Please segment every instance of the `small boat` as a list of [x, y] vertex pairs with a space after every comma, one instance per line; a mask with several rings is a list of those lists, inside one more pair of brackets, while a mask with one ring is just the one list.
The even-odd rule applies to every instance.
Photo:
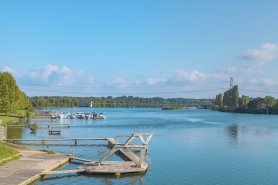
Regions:
[[57, 119], [57, 116], [55, 115], [51, 115], [51, 119]]
[[65, 115], [63, 114], [58, 114], [57, 118], [58, 116], [58, 119], [65, 119]]
[[64, 113], [66, 119], [67, 119], [71, 118], [71, 114], [69, 113]]
[[100, 113], [99, 115], [99, 119], [106, 119], [106, 118], [103, 113]]
[[72, 113], [70, 118], [72, 119], [76, 119], [76, 114], [74, 113]]
[[85, 119], [90, 119], [91, 118], [91, 114], [89, 113], [85, 113]]
[[80, 112], [78, 113], [77, 114], [77, 118], [79, 119], [83, 119], [82, 114], [84, 113]]
[[94, 112], [92, 112], [91, 115], [91, 119], [97, 119], [97, 114]]
[[85, 113], [82, 113], [81, 115], [81, 119], [84, 119], [85, 117]]

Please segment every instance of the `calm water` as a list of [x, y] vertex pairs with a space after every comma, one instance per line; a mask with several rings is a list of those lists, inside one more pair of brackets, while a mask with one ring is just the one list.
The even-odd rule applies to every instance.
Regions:
[[[118, 179], [112, 176], [92, 175], [75, 174], [67, 175], [53, 175], [38, 183], [43, 185], [50, 184], [59, 184], [63, 185], [74, 184], [167, 184], [240, 184], [277, 184], [278, 180], [278, 116], [274, 115], [253, 115], [245, 114], [223, 113], [205, 110], [189, 110], [163, 111], [160, 109], [141, 109], [103, 108], [77, 108], [76, 112], [103, 112], [107, 118], [106, 120], [83, 120], [75, 119], [59, 120], [57, 123], [72, 124], [70, 128], [64, 127], [58, 127], [63, 133], [59, 136], [48, 135], [48, 131], [47, 127], [38, 129], [36, 133], [32, 133], [28, 128], [21, 129], [17, 128], [12, 128], [8, 130], [8, 137], [29, 139], [34, 138], [76, 138], [115, 137], [118, 135], [132, 135], [134, 126], [147, 126], [151, 127], [151, 131], [154, 135], [149, 144], [149, 150], [144, 160], [149, 164], [147, 174], [123, 175]], [[35, 146], [31, 146], [41, 149], [47, 149], [67, 152], [74, 150], [77, 157], [95, 160], [99, 159], [109, 151], [106, 146], [107, 141], [78, 141], [82, 146]], [[77, 163], [71, 163], [60, 170], [77, 168], [81, 164]], [[69, 112], [73, 110], [69, 108], [50, 108], [46, 110]], [[39, 124], [55, 123], [49, 119], [39, 120]], [[111, 157], [107, 160], [123, 160], [116, 155]], [[72, 144], [75, 142], [61, 142], [58, 144]], [[118, 142], [123, 142], [121, 137]], [[31, 123], [35, 120], [30, 120]]]

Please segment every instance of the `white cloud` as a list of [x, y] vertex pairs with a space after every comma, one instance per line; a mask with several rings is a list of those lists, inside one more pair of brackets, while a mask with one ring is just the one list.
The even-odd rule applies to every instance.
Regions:
[[259, 83], [257, 80], [253, 79], [248, 81], [251, 83], [252, 83], [256, 84]]
[[107, 84], [112, 84], [117, 86], [118, 87], [126, 87], [132, 83], [133, 82], [128, 82], [127, 80], [120, 78], [116, 78], [116, 79], [111, 81], [107, 81]]
[[261, 50], [249, 49], [247, 52], [243, 53], [241, 59], [248, 63], [235, 65], [227, 68], [220, 68], [219, 71], [222, 72], [233, 74], [234, 73], [239, 73], [249, 75], [255, 75], [264, 74], [264, 71], [261, 69], [259, 69], [269, 61], [273, 59], [277, 56], [278, 50], [277, 46], [274, 44], [265, 43], [267, 44], [262, 45], [260, 49]]
[[65, 66], [63, 66], [59, 71], [59, 73], [71, 73], [73, 71]]
[[[23, 78], [27, 78], [26, 80], [30, 79], [31, 80], [34, 82], [35, 81], [37, 81], [41, 83], [48, 83], [58, 85], [69, 85], [73, 84], [76, 78], [78, 78], [82, 77], [84, 73], [82, 70], [78, 70], [74, 71], [65, 66], [64, 66], [60, 68], [57, 66], [53, 66], [50, 64], [47, 65], [41, 69], [37, 70], [33, 70], [29, 72], [29, 74], [23, 76]], [[88, 82], [91, 79], [87, 79]]]
[[54, 72], [58, 72], [59, 71], [59, 67], [57, 66], [51, 66], [50, 64], [44, 67], [44, 68], [39, 71], [39, 76], [40, 76], [42, 80], [47, 81], [50, 74], [54, 71]]
[[94, 84], [94, 78], [90, 76], [89, 77], [89, 82], [90, 84]]
[[191, 72], [189, 72], [183, 71], [179, 69], [175, 71], [175, 80], [178, 81], [194, 81], [207, 79], [210, 75], [194, 70]]
[[262, 84], [269, 85], [276, 85], [277, 84], [275, 80], [267, 79], [262, 79], [260, 80], [264, 83]]
[[167, 81], [166, 78], [148, 78], [147, 80], [147, 84], [152, 85], [162, 82], [166, 82]]
[[15, 77], [19, 76], [19, 73], [17, 72], [13, 69], [7, 66], [4, 66], [3, 70], [1, 71], [5, 72], [9, 72], [10, 73]]
[[260, 50], [250, 49], [242, 55], [242, 58], [243, 60], [255, 62], [260, 65], [264, 65], [266, 62], [271, 60], [276, 57], [277, 53], [278, 53], [278, 49], [276, 45], [275, 44], [271, 44], [267, 43], [263, 45], [262, 45]]

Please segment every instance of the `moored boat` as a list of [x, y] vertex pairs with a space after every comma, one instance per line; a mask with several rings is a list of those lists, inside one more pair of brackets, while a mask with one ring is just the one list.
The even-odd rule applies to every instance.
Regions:
[[91, 118], [91, 114], [89, 113], [85, 113], [85, 119], [90, 119]]
[[101, 119], [106, 119], [106, 118], [103, 113], [100, 113], [98, 118]]

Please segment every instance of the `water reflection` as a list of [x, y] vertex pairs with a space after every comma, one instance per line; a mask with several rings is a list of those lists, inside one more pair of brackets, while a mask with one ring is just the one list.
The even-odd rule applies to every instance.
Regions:
[[239, 138], [250, 137], [254, 136], [255, 137], [259, 137], [270, 138], [277, 137], [277, 132], [268, 130], [265, 130], [259, 127], [253, 126], [240, 126], [236, 124], [234, 124], [227, 127], [225, 127], [225, 134], [229, 139], [229, 144], [233, 145], [237, 145], [238, 141], [239, 143]]
[[[101, 180], [104, 184], [108, 185], [112, 185], [115, 184], [115, 178], [116, 180], [117, 178], [113, 175], [94, 174], [90, 174], [78, 173], [75, 175], [66, 175], [55, 177], [48, 177], [42, 178], [32, 183], [32, 185], [37, 183], [48, 184], [49, 181], [54, 181], [54, 182], [58, 180], [64, 180], [74, 178], [78, 178], [81, 180], [80, 184], [82, 184], [82, 179], [88, 179], [88, 178], [97, 180]], [[140, 185], [144, 185], [144, 181], [143, 181], [142, 177], [146, 175], [145, 173], [135, 175], [131, 173], [132, 174], [121, 174], [121, 175], [118, 179], [126, 181], [127, 182], [121, 182], [121, 184], [132, 185], [138, 184], [139, 183]]]
[[238, 127], [239, 129], [238, 125], [235, 124], [227, 127], [226, 126], [226, 131], [229, 138], [229, 143], [233, 145], [236, 145], [238, 140]]
[[8, 127], [7, 130], [7, 139], [21, 139], [22, 137], [22, 135], [24, 131], [24, 127]]

